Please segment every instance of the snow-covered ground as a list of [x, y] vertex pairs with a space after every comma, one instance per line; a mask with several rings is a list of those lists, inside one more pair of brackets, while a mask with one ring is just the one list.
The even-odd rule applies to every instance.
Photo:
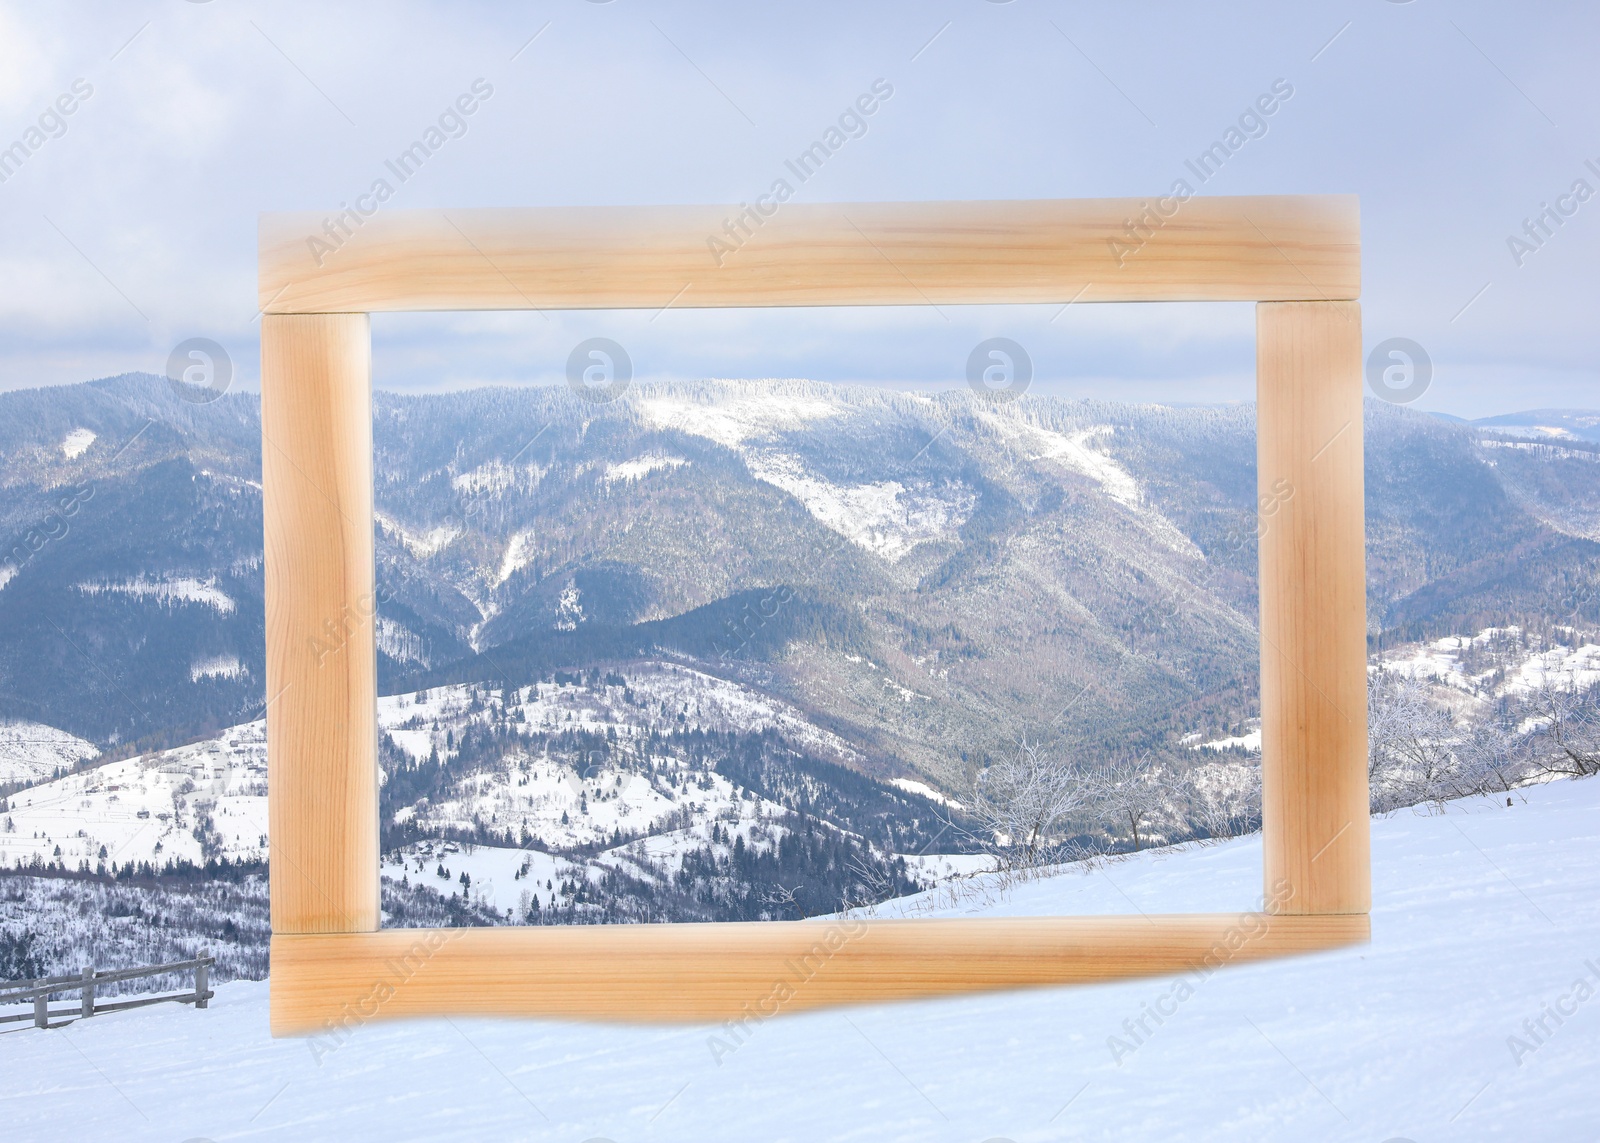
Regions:
[[[1600, 1048], [1600, 842], [1600, 780], [1541, 785], [1514, 802], [1458, 802], [1444, 815], [1401, 814], [1374, 822], [1375, 900], [1371, 946], [1225, 970], [1207, 980], [1119, 1064], [1107, 1042], [1174, 985], [1169, 978], [780, 1016], [756, 1027], [735, 1051], [712, 1056], [709, 1027], [632, 1028], [543, 1021], [467, 1019], [368, 1025], [319, 1060], [307, 1041], [269, 1038], [266, 984], [228, 983], [205, 1013], [170, 1007], [103, 1016], [58, 1030], [0, 1034], [0, 1114], [10, 1138], [41, 1141], [94, 1139], [593, 1140], [1176, 1140], [1594, 1140]], [[1260, 893], [1259, 837], [1154, 854], [968, 898], [947, 911], [1001, 915], [1241, 908]]]
[[47, 864], [58, 860], [69, 869], [136, 862], [205, 861], [200, 836], [208, 824], [218, 854], [233, 859], [263, 859], [267, 850], [266, 752], [264, 723], [259, 721], [230, 728], [215, 739], [106, 764], [17, 792], [9, 797], [7, 811], [0, 819], [0, 866], [24, 865], [36, 857]]
[[[544, 682], [513, 689], [504, 695], [507, 713], [523, 732], [585, 731], [635, 736], [650, 732], [702, 729], [753, 732], [775, 729], [797, 744], [831, 759], [854, 761], [860, 756], [844, 739], [815, 725], [790, 704], [739, 684], [670, 662], [628, 666], [625, 686], [588, 687]], [[458, 734], [471, 723], [484, 723], [486, 714], [472, 710], [472, 697], [484, 688], [458, 684], [378, 699], [379, 722], [401, 748], [421, 760], [437, 747], [442, 758], [448, 757], [447, 730]]]
[[802, 458], [771, 450], [744, 452], [750, 475], [793, 495], [817, 521], [848, 540], [894, 564], [923, 542], [954, 541], [977, 502], [975, 491], [957, 481], [938, 486], [910, 487], [894, 480], [840, 486], [808, 471]]
[[60, 729], [40, 723], [25, 721], [0, 721], [0, 785], [19, 783], [31, 784], [52, 778], [59, 770], [66, 770], [98, 754], [100, 749], [92, 743]]
[[217, 587], [215, 576], [200, 579], [195, 577], [170, 577], [162, 580], [142, 576], [118, 582], [87, 581], [75, 585], [84, 595], [125, 594], [141, 600], [149, 599], [170, 607], [183, 603], [194, 603], [211, 607], [223, 614], [231, 614], [236, 608], [236, 601]]
[[[1443, 684], [1456, 689], [1493, 696], [1524, 695], [1547, 682], [1560, 689], [1581, 690], [1600, 682], [1600, 644], [1585, 642], [1576, 647], [1559, 645], [1533, 648], [1523, 646], [1522, 631], [1516, 627], [1482, 629], [1476, 636], [1451, 636], [1390, 651], [1376, 661], [1373, 668], [1389, 673]], [[1497, 645], [1504, 648], [1481, 665], [1485, 668], [1473, 674], [1463, 661], [1473, 649], [1497, 650]]]
[[[429, 840], [408, 845], [398, 852], [385, 855], [380, 871], [385, 878], [430, 887], [444, 897], [459, 892], [503, 914], [512, 911], [517, 917], [525, 914], [529, 905], [522, 895], [536, 893], [542, 905], [550, 903], [563, 879], [586, 877], [586, 868], [556, 855], [529, 849], [472, 845], [447, 841]], [[470, 877], [470, 890], [458, 880], [463, 873]]]
[[1233, 750], [1241, 750], [1252, 753], [1259, 753], [1261, 749], [1262, 731], [1258, 725], [1243, 734], [1192, 744], [1191, 749], [1218, 752]]
[[[0, 723], [0, 782], [35, 782], [9, 797], [0, 820], [0, 866], [59, 861], [67, 867], [186, 860], [199, 864], [209, 855], [249, 861], [265, 858], [267, 845], [266, 750], [263, 720], [229, 728], [210, 740], [120, 761], [47, 782], [50, 775], [98, 752], [94, 745], [49, 727], [28, 723]], [[750, 818], [782, 812], [775, 803], [762, 802], [715, 773], [688, 775], [662, 771], [652, 776], [597, 765], [582, 770], [531, 754], [507, 769], [481, 772], [463, 781], [454, 795], [427, 807], [425, 825], [469, 830], [478, 823], [519, 835], [526, 828], [545, 843], [559, 847], [606, 841], [619, 828], [625, 836], [651, 830], [682, 807], [707, 822], [721, 814]], [[705, 729], [775, 730], [826, 758], [851, 760], [856, 754], [841, 738], [808, 722], [794, 707], [739, 685], [674, 664], [630, 667], [626, 687], [537, 684], [495, 694], [518, 729], [528, 732], [586, 731], [640, 740], [650, 732]], [[491, 719], [478, 687], [460, 685], [380, 698], [379, 724], [399, 748], [420, 761], [436, 749], [446, 759], [465, 730]], [[209, 824], [212, 849], [204, 852], [200, 835]]]

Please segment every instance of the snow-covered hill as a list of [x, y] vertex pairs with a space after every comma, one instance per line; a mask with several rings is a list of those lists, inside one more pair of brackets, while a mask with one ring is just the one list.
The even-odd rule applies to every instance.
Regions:
[[[1439, 683], [1477, 696], [1492, 697], [1526, 694], [1546, 683], [1564, 690], [1581, 691], [1600, 682], [1600, 643], [1580, 641], [1574, 646], [1531, 640], [1520, 627], [1487, 628], [1472, 636], [1451, 636], [1389, 652], [1380, 659], [1378, 667], [1388, 673]], [[1571, 636], [1580, 634], [1566, 627]]]
[[213, 740], [97, 766], [11, 795], [0, 823], [0, 866], [61, 863], [66, 869], [147, 863], [159, 866], [181, 861], [202, 865], [207, 857], [226, 857], [232, 860], [262, 860], [267, 852], [266, 749], [263, 721], [232, 727]]
[[[208, 1139], [485, 1140], [918, 1140], [1351, 1140], [1594, 1139], [1600, 1041], [1600, 781], [1541, 785], [1512, 800], [1456, 802], [1443, 814], [1400, 813], [1374, 822], [1375, 896], [1372, 945], [1294, 960], [1228, 968], [1200, 983], [1157, 1024], [1147, 1013], [1176, 987], [1170, 978], [781, 1016], [756, 1026], [729, 1051], [712, 1049], [728, 1032], [714, 1027], [632, 1028], [534, 1021], [466, 1019], [362, 1026], [344, 1045], [318, 1056], [305, 1041], [268, 1038], [266, 984], [224, 984], [208, 1012], [166, 1008], [103, 1016], [56, 1031], [0, 1034], [1, 1103], [9, 1137], [39, 1141]], [[937, 913], [1013, 915], [1242, 908], [1260, 891], [1258, 837], [1218, 845], [1144, 854], [1109, 866], [931, 904]]]
[[[228, 729], [212, 740], [115, 762], [13, 793], [0, 824], [0, 866], [27, 865], [34, 857], [75, 870], [82, 863], [202, 863], [207, 857], [258, 861], [267, 855], [265, 724], [261, 720]], [[809, 723], [791, 706], [740, 686], [671, 663], [638, 668], [615, 686], [548, 683], [494, 692], [502, 701], [487, 707], [486, 689], [462, 685], [386, 697], [379, 701], [380, 728], [411, 759], [451, 758], [467, 730], [500, 719], [527, 733], [585, 732], [635, 737], [680, 730], [774, 731], [829, 758], [845, 761], [858, 757], [840, 738]], [[708, 821], [753, 799], [712, 774], [696, 792], [604, 765], [579, 766], [530, 758], [519, 769], [474, 775], [458, 788], [458, 796], [399, 816], [438, 829], [469, 829], [480, 822], [557, 847], [604, 841], [615, 832], [643, 833], [685, 806]], [[69, 757], [74, 740], [55, 731], [50, 758]], [[13, 724], [0, 730], [37, 736], [51, 728]], [[767, 814], [784, 808], [766, 803]]]
[[[1191, 409], [1035, 397], [996, 405], [963, 389], [931, 395], [790, 380], [653, 382], [599, 407], [558, 386], [373, 398], [379, 679], [389, 692], [495, 679], [510, 686], [645, 658], [695, 662], [781, 697], [880, 763], [874, 775], [921, 781], [959, 797], [978, 765], [1012, 747], [1020, 730], [1051, 726], [1105, 757], [1125, 748], [1161, 750], [1194, 731], [1219, 740], [1257, 713], [1255, 432], [1251, 408]], [[0, 715], [56, 726], [110, 751], [178, 744], [259, 717], [265, 703], [259, 411], [249, 393], [200, 404], [181, 400], [161, 376], [131, 375], [82, 385], [0, 394]], [[1508, 624], [1600, 623], [1600, 448], [1590, 439], [1594, 414], [1545, 411], [1519, 419], [1542, 439], [1507, 436], [1510, 425], [1464, 426], [1374, 401], [1365, 434], [1370, 615], [1384, 646]]]
[[[985, 865], [967, 855], [928, 852], [935, 837], [948, 832], [937, 803], [921, 791], [876, 783], [849, 767], [861, 758], [848, 744], [781, 700], [677, 664], [656, 662], [603, 672], [556, 673], [554, 680], [520, 687], [446, 686], [382, 698], [378, 704], [384, 762], [385, 875], [397, 882], [460, 898], [503, 919], [525, 919], [532, 907], [572, 909], [565, 919], [621, 919], [610, 910], [622, 895], [651, 910], [651, 919], [700, 919], [721, 907], [742, 920], [771, 886], [749, 883], [743, 905], [724, 902], [705, 915], [665, 893], [691, 856], [727, 866], [737, 845], [769, 855], [797, 829], [872, 848], [886, 862], [901, 850], [910, 854], [903, 891]], [[15, 792], [0, 803], [0, 867], [112, 873], [143, 866], [265, 861], [268, 851], [265, 725], [259, 720], [229, 729], [213, 739], [98, 766]], [[794, 856], [768, 875], [800, 877]], [[806, 902], [812, 913], [839, 907], [835, 897]], [[702, 888], [730, 870], [701, 870]]]
[[[1457, 635], [1389, 647], [1372, 657], [1368, 670], [1374, 675], [1414, 680], [1427, 685], [1437, 703], [1470, 716], [1480, 715], [1498, 700], [1523, 699], [1544, 686], [1576, 695], [1600, 683], [1600, 646], [1591, 633], [1557, 625], [1553, 632], [1559, 639], [1542, 636], [1516, 626], [1483, 628], [1474, 635]], [[1261, 753], [1260, 719], [1243, 720], [1239, 733], [1203, 741], [1200, 733], [1188, 735], [1181, 743], [1196, 751]]]
[[34, 784], [51, 778], [100, 752], [94, 744], [60, 729], [36, 722], [0, 720], [0, 787]]

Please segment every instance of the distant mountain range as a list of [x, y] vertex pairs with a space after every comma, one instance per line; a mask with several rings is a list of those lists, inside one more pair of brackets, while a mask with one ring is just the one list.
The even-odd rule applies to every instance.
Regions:
[[1574, 440], [1600, 443], [1600, 412], [1584, 410], [1540, 409], [1468, 420], [1444, 414], [1432, 414], [1441, 419], [1492, 431], [1498, 433], [1554, 442]]
[[[564, 389], [482, 390], [435, 396], [374, 395], [378, 579], [392, 594], [379, 616], [380, 679], [387, 693], [479, 681], [514, 687], [553, 681], [557, 672], [675, 662], [779, 701], [849, 748], [851, 765], [881, 779], [922, 777], [958, 789], [976, 761], [1027, 736], [1062, 736], [1091, 752], [1165, 744], [1195, 733], [1237, 733], [1256, 711], [1254, 410], [1195, 409], [1027, 398], [999, 405], [963, 392], [927, 396], [800, 381], [640, 386], [612, 404], [589, 404]], [[65, 731], [51, 757], [190, 741], [259, 716], [264, 700], [259, 416], [254, 395], [234, 394], [204, 405], [179, 400], [162, 377], [132, 374], [86, 384], [0, 394], [0, 717]], [[1508, 624], [1600, 623], [1600, 413], [1542, 411], [1467, 425], [1374, 402], [1366, 416], [1369, 610], [1375, 646]]]

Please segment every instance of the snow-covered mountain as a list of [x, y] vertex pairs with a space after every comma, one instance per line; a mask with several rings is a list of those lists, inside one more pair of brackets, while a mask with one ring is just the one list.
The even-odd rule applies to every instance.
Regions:
[[1571, 691], [1582, 691], [1600, 683], [1600, 643], [1575, 638], [1567, 642], [1546, 642], [1513, 625], [1506, 628], [1489, 628], [1470, 636], [1452, 636], [1405, 648], [1393, 648], [1380, 657], [1375, 669], [1391, 674], [1437, 683], [1484, 700], [1527, 694], [1545, 684]]
[[[920, 792], [876, 782], [858, 773], [854, 749], [779, 700], [685, 666], [662, 664], [622, 673], [558, 674], [554, 681], [515, 688], [459, 684], [380, 699], [385, 874], [404, 886], [419, 885], [519, 922], [529, 921], [535, 899], [546, 917], [572, 920], [659, 917], [742, 916], [833, 909], [850, 889], [846, 863], [881, 867], [900, 892], [979, 866], [987, 859], [959, 852], [965, 835], [949, 831], [948, 811]], [[198, 743], [95, 766], [14, 792], [0, 803], [0, 868], [53, 869], [101, 874], [216, 864], [258, 866], [269, 858], [265, 724], [257, 720]], [[760, 897], [788, 874], [810, 887], [782, 909]], [[789, 852], [803, 836], [840, 851], [817, 862]], [[745, 853], [772, 863], [735, 880], [730, 867]], [[700, 880], [684, 875], [688, 860], [708, 866]]]
[[[1476, 633], [1392, 645], [1373, 655], [1368, 671], [1375, 677], [1410, 679], [1425, 685], [1439, 705], [1468, 718], [1481, 717], [1508, 701], [1524, 700], [1544, 686], [1576, 694], [1600, 685], [1600, 640], [1579, 629], [1556, 624], [1539, 633], [1516, 626], [1486, 628]], [[1257, 753], [1261, 750], [1260, 719], [1246, 719], [1231, 733], [1209, 739], [1196, 731], [1180, 742], [1196, 751]]]
[[0, 722], [0, 790], [35, 784], [76, 768], [80, 763], [98, 756], [101, 749], [93, 743], [47, 724], [9, 720]]
[[[480, 390], [431, 397], [375, 396], [380, 679], [392, 694], [485, 681], [527, 689], [563, 673], [687, 666], [789, 707], [855, 752], [848, 764], [879, 779], [918, 781], [957, 796], [976, 767], [1026, 734], [1056, 736], [1089, 753], [1170, 747], [1189, 734], [1225, 739], [1256, 714], [1254, 422], [1250, 408], [1186, 409], [1030, 397], [999, 405], [963, 391], [932, 396], [794, 381], [639, 385], [611, 404], [584, 403], [566, 390]], [[135, 376], [0, 396], [0, 715], [63, 731], [122, 757], [206, 738], [261, 716], [263, 688], [259, 423], [253, 397], [237, 393], [203, 406], [179, 400], [160, 377]], [[1577, 433], [1537, 442], [1376, 404], [1367, 414], [1370, 611], [1378, 648], [1505, 626], [1600, 626], [1600, 451]], [[57, 763], [27, 755], [7, 770], [46, 777]]]
[[[340, 1041], [269, 1039], [266, 982], [223, 984], [206, 1012], [168, 1006], [96, 1017], [61, 1030], [0, 1034], [8, 1132], [27, 1140], [307, 1139], [651, 1140], [836, 1139], [968, 1141], [1313, 1139], [1341, 1143], [1512, 1138], [1593, 1139], [1600, 997], [1600, 780], [1542, 784], [1513, 799], [1475, 799], [1374, 820], [1372, 944], [1296, 959], [1227, 967], [1213, 973], [774, 1016], [741, 1026], [644, 1027], [506, 1019], [362, 1023]], [[892, 912], [917, 916], [1001, 916], [1249, 909], [1261, 893], [1260, 837], [1136, 855], [1015, 885], [984, 877], [895, 904]]]

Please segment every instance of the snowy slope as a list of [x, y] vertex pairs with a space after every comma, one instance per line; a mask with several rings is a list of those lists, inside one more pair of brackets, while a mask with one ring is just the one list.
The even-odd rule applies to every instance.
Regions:
[[[546, 682], [515, 688], [502, 696], [509, 716], [526, 732], [596, 731], [630, 735], [688, 729], [759, 731], [775, 729], [797, 744], [831, 758], [854, 761], [859, 754], [840, 737], [816, 726], [788, 703], [724, 679], [669, 662], [629, 665], [624, 686], [595, 688]], [[453, 685], [378, 699], [379, 723], [403, 750], [420, 760], [437, 748], [442, 759], [448, 755], [445, 732], [484, 723], [488, 716], [472, 709], [473, 686]]]
[[[1600, 644], [1584, 642], [1572, 648], [1561, 644], [1528, 646], [1520, 627], [1486, 628], [1474, 636], [1451, 636], [1391, 651], [1375, 661], [1384, 672], [1435, 682], [1471, 693], [1488, 696], [1525, 695], [1546, 682], [1562, 690], [1582, 690], [1600, 681]], [[1476, 671], [1466, 661], [1474, 650], [1480, 653]]]
[[267, 844], [266, 753], [264, 721], [229, 728], [213, 740], [106, 764], [12, 794], [0, 830], [0, 866], [24, 865], [36, 857], [47, 864], [57, 860], [69, 869], [135, 862], [205, 861], [201, 834], [213, 839], [212, 855], [238, 859], [265, 859]]
[[[112, 1015], [56, 1031], [0, 1034], [0, 1114], [15, 1139], [509, 1140], [950, 1140], [1382, 1140], [1595, 1139], [1600, 1000], [1573, 985], [1600, 963], [1600, 781], [1543, 785], [1512, 807], [1481, 801], [1453, 805], [1445, 816], [1398, 815], [1374, 822], [1375, 903], [1371, 946], [1294, 960], [1230, 968], [1207, 980], [1130, 1055], [1115, 1064], [1107, 1041], [1174, 984], [1164, 979], [812, 1013], [768, 1021], [716, 1062], [706, 1028], [635, 1028], [478, 1019], [367, 1026], [319, 1060], [306, 1041], [269, 1039], [266, 984], [224, 984], [208, 1013], [170, 1008]], [[1074, 872], [957, 905], [954, 911], [1002, 914], [1240, 908], [1259, 893], [1259, 839], [1140, 856], [1088, 874]], [[1551, 1034], [1515, 1059], [1510, 1036], [1534, 1043], [1523, 1022], [1543, 1018]], [[1544, 1006], [1567, 1007], [1559, 1027]]]
[[[81, 863], [202, 862], [207, 856], [256, 861], [267, 855], [266, 754], [264, 721], [229, 728], [210, 740], [113, 763], [32, 786], [10, 796], [0, 820], [0, 866], [11, 867], [38, 859], [76, 869]], [[708, 821], [720, 814], [748, 818], [779, 813], [784, 808], [752, 797], [717, 774], [667, 780], [599, 766], [583, 772], [530, 756], [513, 769], [475, 775], [463, 782], [456, 797], [430, 805], [419, 820], [430, 826], [468, 829], [480, 822], [516, 833], [529, 828], [542, 842], [559, 847], [607, 840], [618, 828], [625, 834], [646, 832], [682, 807]], [[788, 704], [724, 680], [670, 663], [629, 668], [628, 687], [592, 688], [545, 683], [515, 689], [505, 696], [507, 713], [522, 730], [612, 732], [633, 740], [654, 731], [706, 729], [775, 730], [826, 758], [851, 759], [856, 754], [842, 739], [812, 724]], [[463, 685], [385, 697], [378, 701], [379, 726], [411, 757], [451, 756], [450, 736], [487, 722], [491, 714], [472, 698], [479, 689]], [[92, 745], [39, 724], [0, 724], [0, 761], [9, 743], [35, 781], [95, 750]]]
[[37, 722], [0, 720], [0, 786], [35, 783], [51, 778], [60, 770], [68, 769], [100, 752], [94, 744], [60, 729]]

